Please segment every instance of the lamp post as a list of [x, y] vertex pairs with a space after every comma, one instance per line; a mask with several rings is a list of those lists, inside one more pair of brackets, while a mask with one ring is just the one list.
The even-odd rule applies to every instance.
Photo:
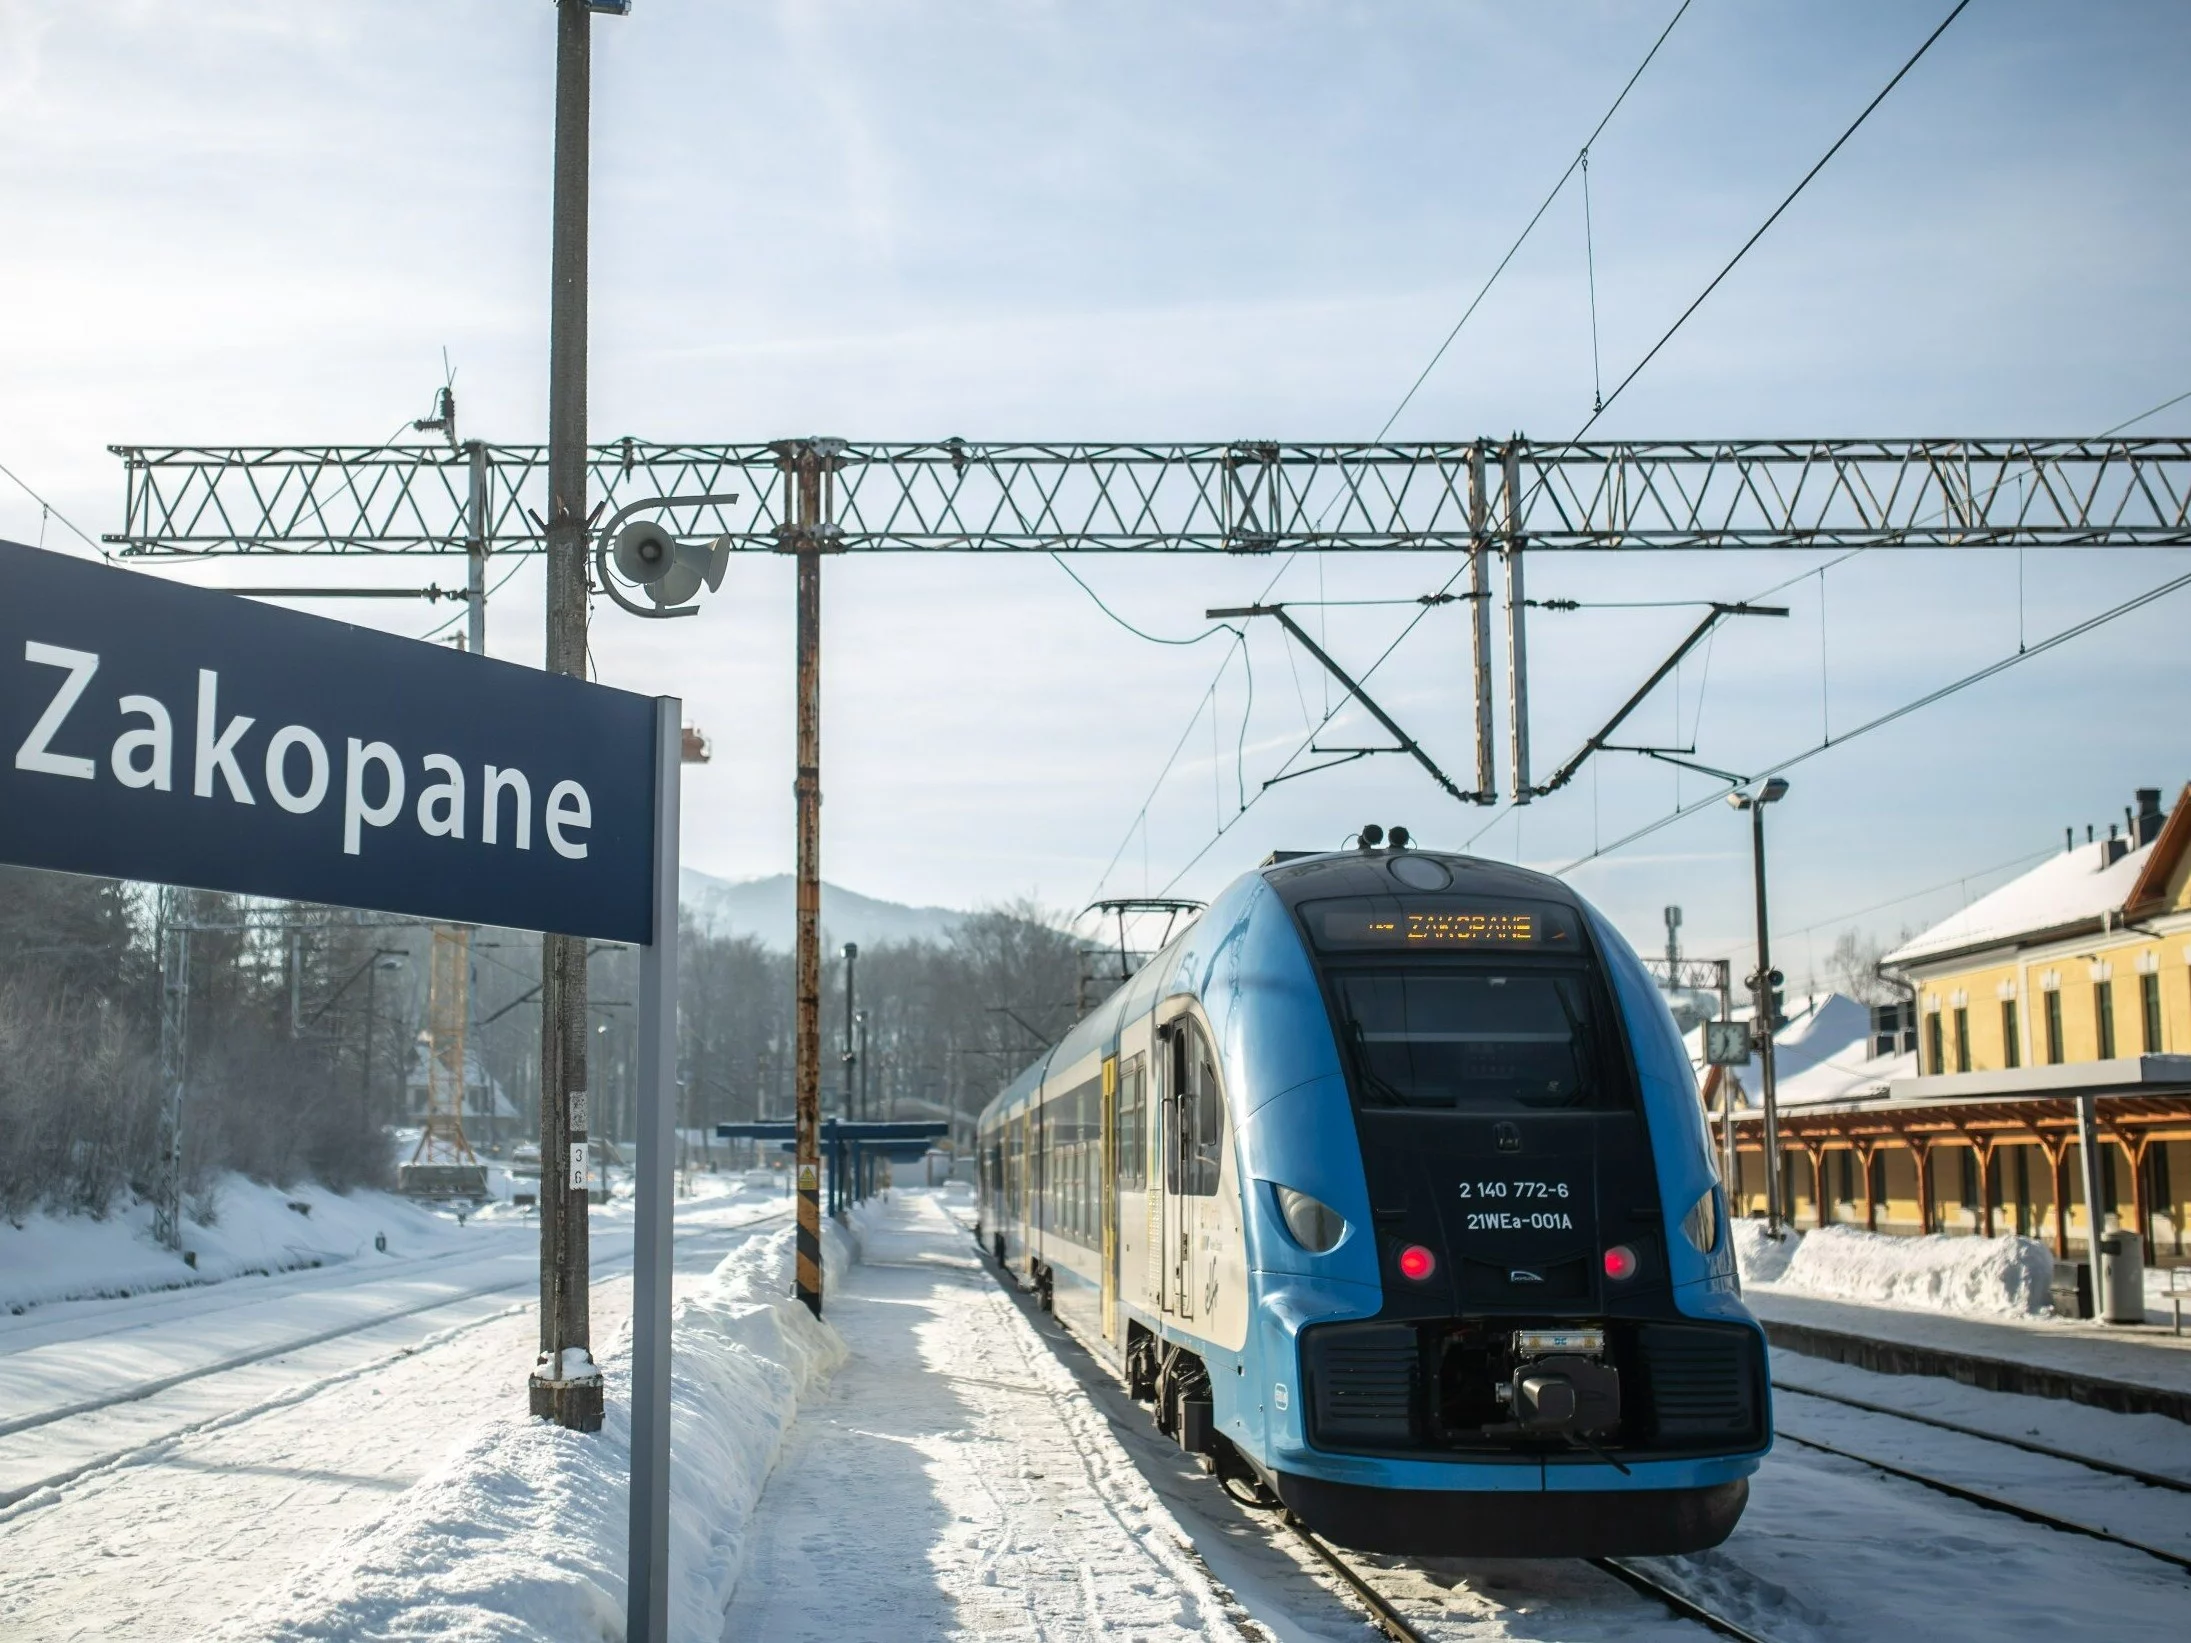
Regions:
[[1784, 1208], [1782, 1203], [1773, 1033], [1778, 1021], [1774, 995], [1782, 976], [1771, 966], [1768, 924], [1766, 868], [1763, 816], [1765, 806], [1783, 799], [1790, 787], [1786, 779], [1776, 776], [1765, 781], [1755, 794], [1737, 792], [1727, 795], [1730, 806], [1751, 813], [1757, 952], [1756, 969], [1748, 979], [1753, 995], [1753, 1040], [1759, 1055], [1768, 1236], [1781, 1237]]

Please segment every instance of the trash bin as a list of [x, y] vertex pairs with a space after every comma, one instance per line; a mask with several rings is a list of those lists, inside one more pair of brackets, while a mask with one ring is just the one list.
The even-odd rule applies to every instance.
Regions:
[[2102, 1315], [2105, 1322], [2112, 1324], [2141, 1324], [2145, 1322], [2142, 1240], [2138, 1234], [2119, 1231], [2106, 1234], [2100, 1239]]

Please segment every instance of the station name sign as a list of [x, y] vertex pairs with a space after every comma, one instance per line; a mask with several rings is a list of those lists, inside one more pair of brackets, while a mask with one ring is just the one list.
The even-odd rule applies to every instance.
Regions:
[[655, 704], [646, 697], [0, 541], [0, 862], [640, 943], [652, 940]]

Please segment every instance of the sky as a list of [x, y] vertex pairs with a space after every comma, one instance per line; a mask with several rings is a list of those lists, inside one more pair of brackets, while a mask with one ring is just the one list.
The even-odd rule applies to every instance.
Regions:
[[[595, 24], [591, 431], [597, 439], [1364, 439], [1376, 434], [1675, 10], [1665, 3], [1067, 3], [644, 0]], [[467, 438], [545, 437], [553, 9], [543, 0], [0, 0], [0, 461], [62, 516], [0, 476], [0, 536], [77, 552], [121, 517], [120, 443], [379, 443], [427, 413], [448, 361]], [[1602, 756], [1560, 794], [1518, 811], [1457, 806], [1404, 758], [1373, 758], [1262, 790], [1326, 705], [1327, 683], [1272, 626], [1170, 647], [1135, 638], [1047, 558], [867, 556], [829, 562], [824, 594], [824, 873], [863, 894], [967, 908], [1022, 897], [1068, 912], [1103, 894], [1210, 894], [1275, 848], [1335, 848], [1367, 821], [1569, 876], [1648, 951], [1677, 903], [1690, 953], [1741, 955], [1751, 927], [1747, 822], [1716, 806], [1592, 858], [1712, 784], [1636, 757]], [[1976, 1], [1592, 431], [1608, 437], [2092, 435], [2191, 388], [2183, 275], [2191, 221], [2191, 13], [2168, 3]], [[1622, 378], [1948, 10], [1948, 5], [1692, 3], [1591, 152], [1588, 244], [1579, 189], [1567, 188], [1391, 430], [1400, 439], [1567, 438], [1589, 417], [1596, 377]], [[2184, 592], [1798, 767], [1770, 825], [1774, 930], [1799, 992], [1846, 927], [1883, 939], [1932, 921], [2157, 787], [2191, 781]], [[2191, 568], [2183, 551], [1872, 553], [1815, 575], [1823, 554], [1570, 555], [1532, 563], [1530, 593], [1607, 605], [1778, 594], [1790, 616], [1732, 624], [1644, 706], [1638, 726], [1725, 770], [1761, 769]], [[715, 758], [686, 772], [686, 863], [731, 878], [791, 868], [791, 566], [752, 555], [693, 620], [656, 627], [596, 605], [592, 653], [605, 683], [684, 697]], [[1693, 624], [1690, 609], [1539, 611], [1530, 630], [1532, 735], [1540, 777], [1596, 727]], [[1412, 555], [1295, 560], [1274, 587], [1347, 666], [1368, 667], [1415, 612], [1309, 601], [1412, 599], [1454, 567]], [[1456, 774], [1472, 767], [1464, 606], [1432, 612], [1375, 673], [1377, 699]], [[1084, 556], [1073, 566], [1120, 617], [1166, 638], [1204, 632], [1203, 610], [1263, 594], [1276, 564]], [[492, 654], [539, 663], [543, 583], [536, 560], [514, 563], [488, 614]], [[287, 565], [282, 581], [451, 583], [460, 563]], [[315, 601], [299, 607], [423, 636], [449, 606]], [[150, 571], [215, 587], [265, 580], [266, 563], [229, 560]], [[1325, 740], [1362, 746], [1375, 729], [1349, 714]], [[2191, 400], [2137, 430], [2191, 428]]]

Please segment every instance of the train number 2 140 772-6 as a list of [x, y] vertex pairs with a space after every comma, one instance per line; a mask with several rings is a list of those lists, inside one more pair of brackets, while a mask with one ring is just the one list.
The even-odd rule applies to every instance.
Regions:
[[1459, 1197], [1470, 1200], [1545, 1201], [1565, 1201], [1572, 1195], [1569, 1183], [1563, 1180], [1518, 1179], [1514, 1180], [1459, 1181]]

